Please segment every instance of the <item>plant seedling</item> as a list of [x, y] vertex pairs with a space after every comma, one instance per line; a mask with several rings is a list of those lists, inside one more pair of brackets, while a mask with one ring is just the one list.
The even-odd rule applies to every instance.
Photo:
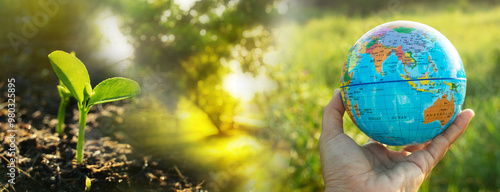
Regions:
[[[86, 118], [89, 111], [93, 105], [126, 99], [137, 95], [141, 92], [139, 84], [133, 80], [121, 77], [115, 77], [107, 79], [101, 82], [93, 89], [91, 87], [89, 75], [85, 66], [79, 59], [72, 55], [62, 51], [55, 51], [48, 55], [51, 64], [56, 74], [64, 86], [59, 86], [67, 89], [73, 98], [74, 97], [77, 101], [80, 113], [79, 124], [79, 133], [78, 137], [76, 159], [78, 164], [83, 163], [83, 148], [85, 132]], [[59, 90], [63, 89], [58, 86]]]
[[[64, 133], [64, 129], [65, 115], [66, 108], [69, 102], [69, 100], [72, 96], [69, 90], [68, 89], [60, 79], [59, 84], [58, 86], [57, 86], [59, 94], [61, 98], [61, 100], [59, 108], [57, 117], [58, 121], [58, 123], [56, 127], [56, 132], [60, 134], [60, 135]], [[75, 52], [73, 52], [69, 53], [73, 56], [75, 56]]]
[[64, 132], [64, 128], [65, 114], [66, 108], [69, 102], [69, 100], [72, 96], [70, 92], [66, 86], [61, 82], [63, 81], [59, 81], [59, 85], [57, 86], [59, 94], [61, 98], [61, 100], [57, 117], [58, 121], [58, 123], [56, 127], [56, 132], [60, 134], [63, 134]]

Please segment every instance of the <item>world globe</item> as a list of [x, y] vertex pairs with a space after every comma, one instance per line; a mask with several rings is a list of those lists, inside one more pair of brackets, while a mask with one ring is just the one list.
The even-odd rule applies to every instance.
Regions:
[[461, 58], [452, 43], [443, 35], [432, 27], [420, 23], [409, 21], [394, 21], [377, 26], [366, 33], [353, 45], [348, 54], [347, 60], [344, 64], [341, 77], [341, 91], [346, 111], [355, 125], [369, 137], [384, 144], [396, 146], [418, 144], [427, 142], [442, 132], [450, 125], [461, 110], [464, 101], [466, 90], [466, 76]]

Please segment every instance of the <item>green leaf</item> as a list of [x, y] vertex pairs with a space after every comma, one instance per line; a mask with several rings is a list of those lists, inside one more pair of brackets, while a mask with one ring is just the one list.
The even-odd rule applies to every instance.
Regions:
[[59, 94], [61, 98], [67, 98], [72, 97], [72, 95], [65, 85], [61, 82], [63, 81], [59, 81], [59, 85], [57, 87]]
[[62, 87], [67, 89], [67, 88], [61, 80], [59, 80], [59, 85], [62, 86]]
[[133, 80], [125, 78], [119, 77], [113, 77], [115, 78], [110, 78], [103, 81], [97, 85], [94, 89], [89, 101], [88, 106], [109, 102], [121, 100], [129, 98], [134, 96], [140, 94], [141, 90], [139, 84]]
[[57, 86], [59, 94], [61, 98], [68, 98], [72, 97], [72, 95], [67, 88], [60, 85]]
[[91, 181], [86, 175], [85, 178], [86, 176], [85, 187], [85, 191], [90, 191], [91, 189]]
[[86, 68], [82, 62], [79, 59], [72, 55], [62, 51], [54, 51], [48, 56], [52, 66], [56, 74], [73, 96], [79, 102], [84, 102], [84, 92], [86, 85], [86, 83], [90, 84], [90, 79]]
[[84, 93], [84, 101], [87, 101], [90, 97], [91, 96], [93, 91], [92, 92], [92, 88], [90, 84], [91, 83], [87, 83], [85, 84]]

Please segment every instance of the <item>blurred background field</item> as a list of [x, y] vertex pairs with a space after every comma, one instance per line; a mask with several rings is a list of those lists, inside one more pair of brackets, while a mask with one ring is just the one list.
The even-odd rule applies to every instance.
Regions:
[[[203, 186], [211, 191], [322, 191], [323, 184], [317, 143], [320, 135], [322, 111], [339, 85], [340, 72], [350, 47], [366, 32], [377, 25], [394, 20], [411, 20], [426, 24], [440, 31], [455, 45], [463, 60], [468, 80], [465, 107], [474, 109], [476, 116], [463, 136], [453, 145], [422, 186], [420, 191], [500, 191], [500, 133], [497, 129], [500, 122], [500, 4], [493, 1], [409, 1], [397, 0], [369, 1], [357, 0], [353, 1], [245, 0], [217, 0], [201, 1], [185, 0], [55, 1], [27, 1], [5, 0], [0, 3], [0, 68], [0, 83], [13, 75], [22, 87], [19, 104], [25, 108], [38, 106], [36, 97], [52, 97], [55, 104], [59, 101], [55, 87], [58, 82], [48, 63], [47, 55], [54, 50], [75, 51], [77, 56], [86, 64], [94, 83], [111, 76], [121, 75], [137, 80], [144, 92], [135, 102], [135, 109], [127, 113], [119, 139], [130, 144], [144, 155], [167, 159], [172, 165], [183, 164], [185, 175], [205, 180]], [[345, 131], [361, 145], [369, 139], [355, 127], [345, 114]], [[47, 87], [46, 91], [37, 91], [36, 87]], [[57, 108], [45, 112], [55, 115]]]

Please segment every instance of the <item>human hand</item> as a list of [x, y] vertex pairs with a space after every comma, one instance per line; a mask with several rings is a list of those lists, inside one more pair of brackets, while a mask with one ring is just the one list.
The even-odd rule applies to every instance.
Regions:
[[407, 146], [399, 151], [392, 151], [380, 143], [371, 139], [361, 147], [347, 135], [343, 132], [343, 115], [345, 111], [341, 97], [340, 90], [336, 89], [334, 93], [333, 98], [323, 111], [322, 132], [319, 141], [319, 145], [323, 176], [326, 191], [417, 191], [420, 186], [436, 164], [441, 160], [451, 145], [465, 130], [474, 115], [473, 111], [468, 109], [461, 112], [447, 129], [427, 143], [415, 145]]

